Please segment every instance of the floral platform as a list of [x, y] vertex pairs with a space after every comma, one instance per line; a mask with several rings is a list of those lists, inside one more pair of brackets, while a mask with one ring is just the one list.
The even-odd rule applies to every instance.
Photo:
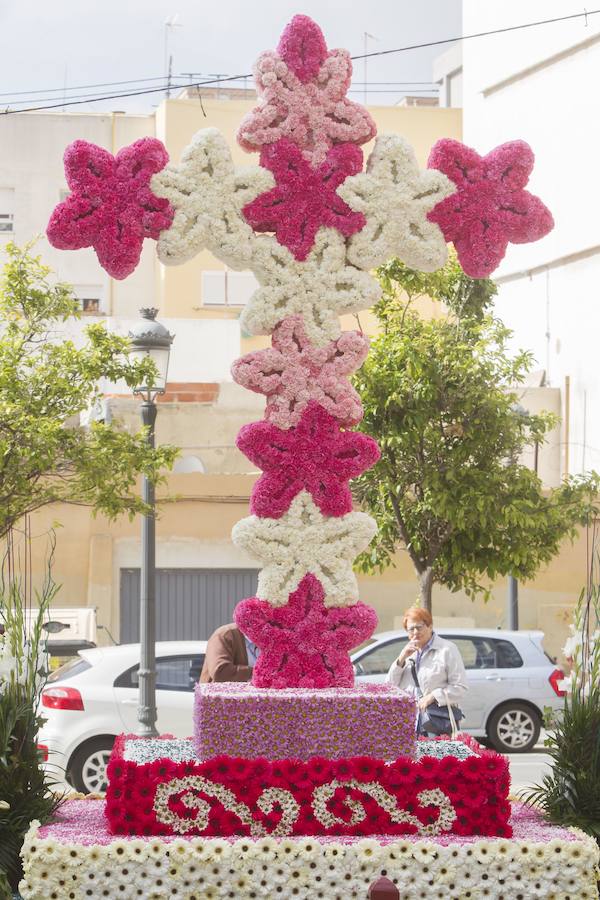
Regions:
[[367, 838], [249, 838], [116, 837], [109, 831], [102, 800], [79, 799], [66, 802], [53, 825], [42, 827], [33, 822], [24, 846], [25, 876], [20, 888], [24, 900], [100, 900], [104, 898], [159, 900], [174, 897], [184, 900], [215, 900], [219, 898], [305, 898], [309, 900], [367, 900], [368, 887], [382, 874], [396, 883], [404, 900], [416, 898], [468, 898], [581, 900], [597, 897], [596, 870], [598, 851], [594, 840], [576, 829], [548, 826], [529, 808], [513, 802], [511, 821], [512, 839], [448, 835], [426, 840], [412, 836]]
[[[393, 257], [428, 273], [444, 266], [450, 241], [466, 274], [486, 278], [504, 257], [508, 243], [538, 240], [554, 227], [550, 211], [525, 188], [534, 163], [533, 151], [522, 140], [505, 143], [483, 156], [455, 140], [438, 140], [422, 170], [410, 145], [399, 134], [378, 135], [369, 111], [347, 97], [353, 67], [347, 50], [330, 49], [314, 21], [298, 14], [284, 30], [276, 50], [262, 53], [254, 68], [258, 103], [239, 125], [238, 141], [244, 150], [259, 153], [258, 165], [236, 168], [228, 144], [214, 128], [198, 132], [178, 162], [170, 162], [165, 146], [147, 137], [113, 154], [81, 139], [64, 152], [69, 196], [55, 208], [46, 231], [52, 246], [69, 251], [91, 246], [110, 277], [123, 279], [136, 269], [145, 240], [155, 240], [160, 263], [180, 266], [206, 248], [230, 268], [253, 271], [259, 285], [241, 315], [241, 327], [251, 335], [272, 335], [272, 346], [243, 356], [231, 367], [234, 381], [265, 396], [265, 419], [242, 427], [236, 445], [261, 472], [252, 491], [249, 515], [233, 527], [232, 541], [261, 563], [256, 596], [242, 600], [235, 610], [236, 625], [260, 650], [251, 685], [201, 685], [196, 692], [193, 740], [118, 738], [110, 761], [107, 799], [74, 799], [64, 803], [52, 825], [32, 825], [23, 848], [25, 900], [103, 898], [361, 898], [381, 874], [395, 881], [403, 897], [596, 898], [597, 844], [576, 829], [550, 827], [533, 811], [509, 800], [508, 760], [468, 740], [415, 741], [415, 699], [390, 686], [355, 686], [349, 651], [370, 637], [377, 625], [376, 611], [360, 601], [352, 563], [376, 535], [376, 521], [354, 506], [349, 481], [379, 462], [377, 441], [356, 429], [364, 411], [349, 378], [365, 361], [370, 343], [362, 331], [341, 332], [340, 316], [373, 306], [381, 290], [371, 270]], [[364, 169], [363, 145], [374, 141]]]

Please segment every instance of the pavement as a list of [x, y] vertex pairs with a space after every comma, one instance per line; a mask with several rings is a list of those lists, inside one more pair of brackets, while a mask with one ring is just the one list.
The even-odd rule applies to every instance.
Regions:
[[518, 754], [508, 754], [511, 777], [511, 794], [515, 794], [521, 790], [540, 784], [543, 776], [551, 771], [550, 756], [541, 748], [530, 753]]

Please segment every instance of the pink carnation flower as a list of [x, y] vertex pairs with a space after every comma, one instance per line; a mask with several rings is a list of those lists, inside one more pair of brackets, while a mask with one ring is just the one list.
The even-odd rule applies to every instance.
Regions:
[[307, 573], [285, 606], [275, 608], [265, 601], [255, 597], [241, 601], [235, 609], [234, 618], [237, 625], [261, 650], [253, 672], [253, 683], [256, 687], [293, 688], [354, 687], [354, 675], [348, 652], [370, 636], [377, 626], [377, 616], [372, 608], [360, 602], [351, 606], [330, 608], [324, 605], [324, 589], [315, 576]]
[[540, 199], [524, 189], [533, 168], [534, 155], [528, 144], [523, 141], [512, 141], [499, 146], [483, 157], [474, 150], [455, 140], [443, 139], [434, 144], [427, 165], [442, 172], [456, 184], [457, 191], [439, 202], [428, 214], [428, 219], [439, 225], [447, 242], [453, 242], [461, 265], [466, 273], [472, 278], [486, 278], [499, 265], [505, 254], [508, 243], [528, 243], [544, 237], [554, 226], [552, 215]]
[[300, 149], [290, 140], [282, 139], [263, 148], [260, 159], [261, 165], [272, 172], [276, 180], [276, 186], [244, 206], [241, 212], [256, 232], [274, 232], [279, 243], [288, 248], [298, 260], [305, 260], [313, 247], [317, 231], [322, 225], [334, 228], [347, 237], [361, 230], [366, 222], [364, 214], [354, 211], [337, 193], [337, 189], [349, 175], [357, 174], [362, 168], [362, 151], [353, 144], [342, 144], [330, 150], [325, 161], [315, 169], [304, 159]]
[[362, 145], [376, 135], [375, 123], [365, 108], [345, 97], [351, 79], [352, 65], [349, 53], [344, 50], [327, 51], [326, 43], [318, 26], [308, 16], [296, 15], [283, 32], [277, 52], [266, 51], [258, 59], [254, 69], [256, 83], [260, 101], [258, 106], [243, 119], [238, 134], [238, 141], [243, 148], [251, 152], [286, 137], [300, 147], [305, 158], [316, 165], [325, 159], [328, 151], [333, 145], [349, 142]]
[[288, 509], [294, 498], [303, 490], [310, 492], [315, 503], [324, 515], [339, 517], [352, 511], [352, 497], [347, 481], [374, 465], [380, 455], [376, 442], [369, 436], [355, 432], [341, 431], [335, 418], [312, 400], [307, 406], [297, 426], [285, 432], [266, 421], [252, 423], [241, 428], [236, 442], [239, 449], [265, 472], [254, 485], [250, 505], [251, 513], [261, 517], [280, 518]]
[[360, 398], [346, 377], [361, 366], [368, 353], [369, 339], [358, 332], [344, 332], [340, 338], [321, 347], [314, 346], [307, 337], [302, 315], [295, 315], [285, 319], [273, 330], [272, 347], [248, 354], [235, 362], [232, 367], [233, 378], [239, 384], [249, 389], [266, 395], [267, 401], [265, 417], [275, 425], [285, 429], [297, 424], [309, 401], [315, 400], [344, 427], [355, 425], [361, 420], [363, 412]]
[[167, 151], [159, 140], [152, 138], [142, 138], [121, 150], [114, 156], [101, 147], [79, 139], [67, 147], [64, 156], [66, 178], [72, 193], [54, 209], [47, 228], [47, 236], [50, 243], [58, 249], [77, 249], [93, 247], [101, 266], [114, 278], [123, 279], [133, 272], [139, 261], [144, 238], [158, 239], [160, 232], [170, 227], [174, 213], [168, 200], [159, 198], [150, 190], [150, 178], [163, 169], [168, 161]]

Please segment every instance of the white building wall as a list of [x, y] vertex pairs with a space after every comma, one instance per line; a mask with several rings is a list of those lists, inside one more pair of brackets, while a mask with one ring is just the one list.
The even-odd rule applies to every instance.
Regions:
[[[600, 143], [600, 100], [597, 89], [597, 76], [600, 69], [600, 16], [589, 16], [587, 27], [584, 18], [466, 41], [463, 46], [464, 142], [484, 154], [500, 143], [520, 138], [530, 143], [537, 157], [529, 188], [550, 207], [557, 225], [552, 233], [537, 243], [509, 247], [505, 260], [494, 274], [501, 286], [497, 309], [500, 316], [515, 332], [513, 347], [534, 349], [537, 367], [546, 369], [549, 383], [563, 391], [563, 417], [569, 406], [569, 421], [562, 424], [563, 463], [572, 473], [600, 466], [600, 387], [598, 383], [596, 338], [600, 325], [600, 224], [596, 208], [600, 191], [597, 160]], [[519, 5], [491, 0], [463, 0], [463, 27], [465, 35], [584, 11], [580, 5], [572, 0], [523, 0]], [[570, 382], [569, 400], [565, 389], [567, 377]]]

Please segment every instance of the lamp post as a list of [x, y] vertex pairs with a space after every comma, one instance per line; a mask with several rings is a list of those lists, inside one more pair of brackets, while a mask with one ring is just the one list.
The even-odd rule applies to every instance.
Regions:
[[[154, 483], [143, 475], [142, 486], [142, 498], [151, 511], [142, 517], [142, 546], [140, 592], [140, 649], [138, 727], [137, 733], [144, 737], [156, 737], [158, 733], [156, 729], [157, 714], [155, 688], [156, 677], [155, 664], [156, 619], [155, 610], [156, 603], [155, 584], [155, 498]], [[142, 397], [141, 416], [143, 425], [147, 427], [147, 440], [150, 447], [155, 447], [155, 426], [157, 411], [155, 400], [158, 394], [164, 393], [166, 388], [170, 349], [173, 337], [163, 325], [156, 321], [157, 308], [141, 308], [141, 319], [129, 333], [131, 346], [130, 357], [142, 360], [150, 357], [158, 371], [151, 384], [143, 384], [134, 388], [133, 393]]]

